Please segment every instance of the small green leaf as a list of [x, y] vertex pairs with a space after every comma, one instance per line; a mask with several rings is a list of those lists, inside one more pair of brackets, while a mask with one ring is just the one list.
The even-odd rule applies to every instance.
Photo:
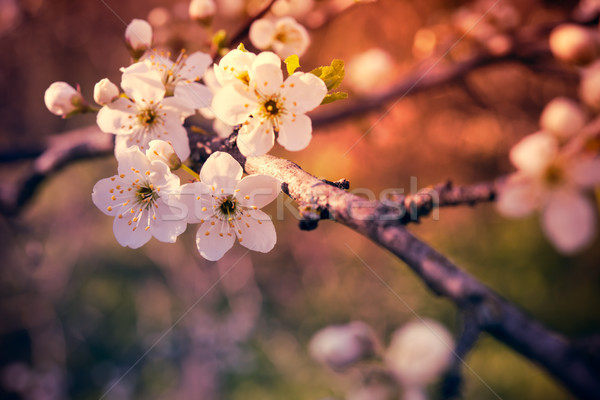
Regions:
[[212, 37], [212, 43], [219, 49], [223, 48], [225, 46], [227, 39], [227, 34], [225, 30], [221, 29], [216, 32], [215, 33]]
[[321, 104], [328, 104], [338, 100], [346, 99], [348, 97], [348, 93], [344, 92], [332, 92], [334, 93], [327, 94], [323, 100]]
[[247, 52], [247, 50], [245, 48], [244, 44], [240, 42], [237, 48], [239, 50], [243, 52]]
[[288, 75], [292, 75], [296, 69], [300, 67], [298, 55], [292, 54], [283, 61], [285, 62], [287, 69]]
[[323, 80], [327, 87], [328, 91], [335, 89], [340, 85], [343, 79], [345, 74], [344, 67], [344, 62], [338, 59], [334, 59], [330, 66], [325, 66], [319, 67], [310, 72], [318, 77]]

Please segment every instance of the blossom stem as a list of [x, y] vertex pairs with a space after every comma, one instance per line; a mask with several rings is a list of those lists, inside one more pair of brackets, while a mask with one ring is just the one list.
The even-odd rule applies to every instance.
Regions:
[[200, 177], [199, 174], [194, 171], [186, 165], [182, 163], [181, 168], [192, 176], [197, 180], [200, 181]]

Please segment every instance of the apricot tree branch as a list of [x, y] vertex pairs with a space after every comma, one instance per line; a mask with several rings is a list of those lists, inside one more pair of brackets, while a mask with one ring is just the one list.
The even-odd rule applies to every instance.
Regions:
[[467, 273], [460, 269], [445, 257], [407, 231], [401, 222], [389, 216], [389, 207], [379, 202], [372, 202], [366, 207], [363, 199], [326, 183], [307, 173], [292, 162], [268, 155], [241, 160], [247, 173], [272, 175], [281, 181], [286, 193], [300, 204], [309, 204], [316, 208], [326, 209], [330, 218], [358, 232], [392, 253], [407, 264], [433, 292], [450, 300], [460, 309], [473, 315], [480, 329], [488, 333], [540, 366], [561, 382], [577, 397], [589, 399], [596, 398], [600, 392], [600, 381], [593, 363], [566, 337], [549, 329]]

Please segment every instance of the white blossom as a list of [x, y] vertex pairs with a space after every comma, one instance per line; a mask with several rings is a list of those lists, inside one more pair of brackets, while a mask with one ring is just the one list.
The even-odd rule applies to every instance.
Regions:
[[45, 105], [51, 113], [65, 117], [69, 114], [80, 109], [85, 102], [80, 92], [68, 84], [69, 83], [59, 81], [51, 84], [46, 90], [44, 96]]
[[327, 88], [321, 79], [310, 73], [295, 72], [284, 81], [279, 58], [271, 52], [263, 52], [256, 57], [249, 71], [249, 85], [229, 85], [217, 92], [213, 100], [213, 109], [216, 115], [226, 123], [232, 125], [243, 124], [238, 134], [237, 143], [240, 150], [245, 156], [258, 156], [266, 153], [272, 148], [276, 131], [278, 142], [289, 151], [300, 151], [309, 145], [312, 135], [312, 126], [310, 118], [304, 114], [319, 105], [327, 93]]
[[251, 25], [249, 36], [250, 40], [255, 47], [261, 50], [266, 50], [271, 49], [280, 57], [284, 59], [294, 54], [300, 57], [304, 54], [310, 44], [310, 38], [306, 28], [297, 22], [291, 17], [284, 17], [274, 20], [264, 18], [256, 21]]
[[123, 246], [137, 248], [149, 241], [152, 236], [163, 242], [175, 242], [177, 236], [186, 229], [187, 223], [181, 208], [174, 206], [171, 201], [179, 195], [180, 189], [180, 181], [178, 177], [169, 171], [169, 167], [163, 162], [159, 160], [150, 161], [138, 147], [133, 147], [117, 154], [118, 168], [118, 175], [100, 180], [94, 187], [92, 194], [92, 199], [95, 205], [104, 213], [114, 217], [113, 231], [118, 242]]
[[271, 6], [271, 12], [278, 17], [289, 16], [296, 18], [302, 17], [312, 10], [314, 6], [314, 0], [278, 0]]
[[181, 103], [173, 97], [164, 98], [165, 90], [160, 73], [151, 68], [145, 63], [140, 62], [132, 65], [124, 70], [121, 85], [128, 98], [120, 98], [102, 107], [97, 116], [97, 124], [103, 132], [117, 134], [115, 145], [115, 154], [132, 146], [139, 146], [144, 152], [148, 147], [149, 142], [155, 139], [168, 140], [172, 145], [180, 159], [185, 160], [189, 156], [190, 151], [187, 133], [182, 124], [183, 119], [188, 115], [189, 109], [181, 109]]
[[242, 169], [239, 163], [227, 153], [215, 152], [207, 159], [200, 172], [201, 181], [182, 186], [181, 202], [188, 207], [188, 223], [201, 223], [197, 232], [196, 243], [201, 256], [212, 261], [218, 260], [232, 247], [236, 237], [241, 244], [251, 250], [265, 253], [270, 251], [276, 243], [276, 232], [270, 217], [259, 209], [273, 201], [281, 190], [279, 180], [265, 175], [250, 175], [242, 178]]
[[329, 326], [317, 332], [312, 338], [309, 344], [309, 349], [311, 356], [321, 363], [326, 365], [335, 370], [342, 370], [359, 361], [374, 355], [376, 348], [376, 338], [374, 333], [370, 326], [360, 321], [355, 321], [344, 325], [335, 325]]
[[409, 322], [393, 334], [390, 345], [385, 354], [385, 362], [392, 373], [404, 387], [422, 387], [432, 382], [448, 367], [452, 357], [454, 345], [454, 340], [446, 328], [435, 320], [425, 319]]
[[497, 208], [505, 216], [518, 218], [528, 215], [538, 208], [542, 210], [542, 227], [544, 232], [556, 248], [563, 253], [570, 253], [580, 250], [591, 242], [595, 235], [596, 227], [595, 223], [596, 217], [593, 202], [585, 195], [585, 190], [600, 184], [600, 159], [587, 156], [560, 151], [557, 138], [545, 132], [539, 132], [523, 138], [511, 151], [511, 161], [519, 170], [509, 177], [499, 190]]
[[349, 85], [357, 92], [362, 93], [367, 93], [371, 92], [375, 89], [379, 89], [389, 82], [393, 71], [394, 64], [390, 55], [385, 51], [379, 48], [372, 48], [354, 56], [348, 64], [345, 76]]
[[237, 49], [233, 49], [226, 54], [220, 61], [218, 65], [214, 64], [214, 72], [217, 82], [222, 86], [241, 84], [246, 86], [249, 85], [250, 79], [249, 74], [253, 63], [256, 58], [255, 54], [250, 52]]
[[559, 97], [554, 99], [549, 103], [545, 107], [540, 118], [540, 124], [542, 129], [553, 134], [562, 140], [566, 140], [572, 137], [584, 127], [587, 119], [586, 115], [582, 108], [574, 101], [563, 97]]
[[125, 41], [134, 58], [138, 58], [147, 50], [151, 47], [153, 34], [151, 25], [147, 21], [140, 19], [133, 19], [127, 27], [125, 33]]
[[209, 23], [212, 19], [215, 14], [216, 10], [216, 5], [214, 0], [191, 0], [189, 7], [189, 14], [191, 19], [198, 21], [202, 23]]
[[94, 88], [94, 92], [93, 96], [96, 103], [101, 105], [105, 105], [110, 103], [119, 96], [119, 88], [106, 77], [95, 84]]

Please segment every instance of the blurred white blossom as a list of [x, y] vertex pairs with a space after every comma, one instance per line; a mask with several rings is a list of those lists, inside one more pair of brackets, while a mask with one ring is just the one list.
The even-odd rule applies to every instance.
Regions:
[[368, 93], [380, 88], [389, 82], [393, 69], [394, 64], [392, 59], [387, 52], [379, 48], [373, 48], [356, 55], [351, 59], [347, 66], [345, 76], [348, 84], [358, 93]]
[[190, 18], [204, 24], [209, 24], [215, 14], [216, 10], [216, 5], [214, 0], [191, 0], [189, 7], [189, 12]]
[[291, 17], [284, 17], [274, 20], [264, 18], [258, 20], [253, 23], [250, 29], [249, 36], [250, 40], [255, 47], [261, 50], [273, 50], [277, 55], [283, 59], [295, 54], [301, 57], [306, 51], [310, 43], [310, 38], [306, 28], [297, 22]]
[[147, 50], [152, 46], [152, 40], [153, 34], [151, 25], [147, 21], [140, 19], [133, 19], [127, 27], [125, 33], [125, 40], [127, 45], [131, 52], [133, 57], [137, 59]]
[[339, 370], [344, 369], [358, 362], [363, 359], [374, 356], [376, 351], [376, 337], [370, 326], [360, 321], [355, 321], [344, 325], [333, 325], [322, 329], [313, 336], [309, 344], [309, 350], [312, 357], [321, 363], [326, 365], [335, 370]]
[[559, 97], [554, 99], [549, 103], [545, 107], [540, 118], [540, 125], [542, 129], [553, 134], [561, 140], [567, 140], [579, 132], [584, 126], [587, 120], [586, 112], [573, 100], [563, 97]]
[[393, 334], [390, 345], [385, 354], [385, 361], [391, 372], [405, 388], [422, 387], [434, 381], [449, 365], [452, 358], [454, 343], [452, 336], [445, 327], [436, 321], [428, 319], [409, 322]]
[[542, 212], [542, 227], [544, 232], [555, 247], [563, 253], [574, 253], [587, 245], [594, 239], [596, 228], [596, 216], [594, 204], [585, 194], [585, 190], [600, 184], [600, 159], [574, 153], [560, 151], [558, 139], [554, 136], [545, 132], [538, 132], [524, 138], [512, 148], [510, 155], [511, 161], [519, 171], [511, 175], [499, 189], [497, 207], [503, 215], [516, 218], [525, 216], [539, 208]]

